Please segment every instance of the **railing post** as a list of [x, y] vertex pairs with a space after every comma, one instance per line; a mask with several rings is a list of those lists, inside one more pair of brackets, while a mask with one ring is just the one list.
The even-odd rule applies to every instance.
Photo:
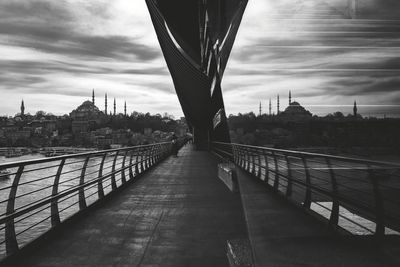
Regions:
[[143, 164], [144, 158], [144, 154], [145, 150], [141, 149], [139, 150], [140, 154], [140, 160], [141, 158], [140, 163], [140, 172], [141, 174], [144, 170], [144, 166]]
[[155, 162], [155, 147], [154, 144], [151, 148], [150, 153], [151, 154], [150, 159], [150, 166], [153, 166]]
[[276, 155], [273, 151], [272, 154], [274, 159], [275, 169], [275, 177], [273, 186], [275, 190], [278, 190], [279, 188], [279, 169], [278, 160]]
[[235, 145], [236, 154], [237, 160], [236, 158], [237, 164], [239, 167], [242, 167], [241, 162], [242, 161], [241, 156], [240, 148], [239, 147]]
[[152, 148], [151, 164], [152, 167], [155, 163], [156, 149], [156, 145], [153, 145]]
[[[52, 227], [56, 226], [56, 225], [60, 224], [60, 217], [58, 207], [58, 199], [53, 199], [51, 202], [50, 206], [51, 210], [51, 223]], [[65, 159], [61, 160], [61, 161], [59, 166], [53, 183], [52, 192], [52, 197], [53, 197], [57, 196], [58, 192], [58, 190], [59, 182], [63, 167], [65, 163]]]
[[140, 173], [139, 170], [139, 155], [140, 149], [136, 149], [138, 150], [135, 150], [136, 155], [135, 164], [135, 176], [136, 176]]
[[[79, 207], [81, 211], [87, 207], [85, 197], [85, 192], [83, 187], [79, 189]], [[84, 185], [85, 175], [87, 167], [90, 157], [91, 156], [87, 156], [83, 165], [83, 167], [81, 173], [79, 184], [80, 186]]]
[[164, 145], [160, 145], [160, 149], [159, 154], [160, 152], [159, 159], [159, 160], [163, 160], [165, 158], [163, 157], [164, 151]]
[[255, 177], [256, 175], [256, 169], [255, 164], [256, 166], [256, 159], [255, 161], [256, 156], [253, 150], [251, 150], [251, 172]]
[[330, 158], [326, 157], [326, 163], [330, 173], [332, 188], [332, 208], [329, 223], [331, 226], [336, 225], [338, 225], [339, 217], [339, 209], [338, 190], [338, 186], [335, 174], [331, 164]]
[[[5, 236], [6, 254], [9, 255], [13, 254], [19, 250], [18, 243], [16, 238], [14, 218], [8, 220], [5, 224]], [[18, 168], [18, 169], [13, 181], [10, 191], [8, 200], [7, 205], [6, 215], [11, 215], [14, 213], [15, 207], [15, 200], [19, 183], [21, 177], [23, 172], [24, 167], [23, 165]]]
[[306, 157], [302, 157], [302, 160], [305, 172], [306, 178], [306, 190], [305, 199], [303, 205], [304, 208], [310, 209], [311, 205], [311, 182], [309, 170], [307, 162], [305, 158]]
[[290, 197], [292, 194], [293, 179], [292, 174], [291, 166], [289, 158], [289, 156], [285, 155], [285, 157], [287, 165], [287, 171], [288, 175], [287, 184], [286, 197]]
[[233, 158], [233, 162], [238, 165], [238, 161], [237, 154], [236, 146], [234, 145], [232, 145]]
[[114, 157], [112, 168], [111, 179], [111, 184], [112, 190], [115, 190], [117, 187], [115, 176], [115, 169], [117, 160], [119, 153], [119, 151], [117, 151]]
[[129, 180], [132, 180], [134, 178], [132, 166], [133, 160], [133, 155], [134, 155], [132, 150], [130, 150], [130, 154], [129, 167]]
[[246, 149], [245, 152], [246, 157], [245, 158], [246, 162], [245, 163], [245, 170], [248, 172], [250, 172], [250, 155], [248, 149]]
[[385, 228], [384, 209], [384, 205], [382, 196], [379, 187], [379, 178], [376, 174], [376, 172], [370, 167], [372, 166], [368, 166], [368, 177], [370, 180], [373, 187], [373, 191], [375, 199], [375, 208], [376, 224], [375, 235], [379, 237], [384, 235], [385, 233]]
[[153, 164], [154, 146], [151, 146], [149, 150], [149, 161], [148, 159], [149, 163], [149, 169]]
[[145, 169], [147, 170], [149, 167], [150, 155], [150, 151], [149, 147], [146, 147], [145, 158]]
[[103, 170], [104, 164], [107, 154], [108, 153], [105, 153], [102, 158], [101, 163], [99, 168], [98, 181], [98, 198], [100, 199], [104, 197], [104, 192], [103, 185], [102, 180], [103, 182]]
[[257, 153], [258, 155], [257, 154], [258, 164], [258, 169], [257, 176], [261, 181], [262, 175], [262, 168], [261, 163], [262, 165], [261, 160], [261, 156], [259, 152]]
[[161, 157], [160, 159], [161, 148], [161, 145], [157, 145], [156, 150], [156, 163], [160, 161]]
[[264, 182], [267, 183], [268, 183], [269, 179], [269, 171], [270, 173], [269, 166], [268, 155], [266, 154], [264, 154], [265, 166], [266, 164], [265, 171], [265, 177]]
[[154, 163], [155, 165], [158, 161], [159, 149], [159, 145], [155, 145], [154, 148]]
[[158, 145], [157, 154], [158, 152], [157, 157], [157, 162], [161, 161], [162, 159], [162, 145]]
[[125, 167], [125, 163], [128, 151], [125, 151], [124, 156], [122, 161], [121, 172], [121, 183], [124, 184], [126, 183]]
[[241, 159], [241, 166], [243, 170], [246, 170], [246, 163], [247, 165], [246, 159], [246, 155], [245, 150], [242, 146], [240, 149]]

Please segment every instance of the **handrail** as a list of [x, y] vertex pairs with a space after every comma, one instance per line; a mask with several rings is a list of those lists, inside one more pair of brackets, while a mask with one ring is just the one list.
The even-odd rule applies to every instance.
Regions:
[[[341, 228], [353, 233], [355, 228], [362, 232], [381, 236], [392, 233], [400, 232], [400, 179], [400, 164], [321, 154], [253, 146], [232, 143], [212, 142], [211, 151], [222, 157], [231, 161], [251, 175], [261, 180], [264, 184], [305, 209], [317, 213], [327, 220], [332, 228]], [[366, 219], [371, 223], [365, 223]], [[375, 227], [371, 228], [374, 223]]]
[[[109, 153], [120, 151], [118, 152], [124, 151], [128, 151], [134, 149], [141, 148], [145, 148], [154, 146], [154, 144], [151, 144], [147, 145], [143, 145], [130, 147], [113, 149], [90, 152], [81, 153], [65, 155], [37, 159], [20, 161], [15, 162], [1, 163], [0, 165], [0, 169], [8, 168], [17, 167], [21, 165], [29, 165], [42, 163], [53, 162], [57, 160], [67, 159], [87, 156], [104, 155], [102, 154], [106, 152]], [[157, 143], [160, 145], [170, 144], [170, 142], [164, 142], [162, 143]]]
[[[16, 162], [0, 164], [0, 170], [9, 170], [5, 177], [2, 173], [0, 188], [0, 255], [9, 256], [16, 253], [27, 244], [35, 239], [38, 233], [34, 232], [29, 236], [22, 239], [21, 235], [25, 235], [41, 224], [39, 235], [42, 235], [65, 221], [69, 217], [85, 209], [101, 199], [106, 195], [122, 186], [126, 183], [133, 180], [140, 174], [146, 171], [171, 154], [173, 145], [170, 141], [161, 143], [98, 151], [82, 153]], [[183, 146], [186, 140], [179, 140], [179, 146]], [[58, 188], [62, 185], [62, 190]]]
[[274, 148], [265, 147], [248, 145], [233, 143], [213, 142], [213, 144], [230, 145], [235, 145], [250, 148], [258, 149], [262, 149], [268, 151], [272, 151], [291, 154], [294, 155], [304, 156], [321, 157], [328, 157], [332, 159], [343, 160], [362, 163], [368, 163], [380, 165], [389, 165], [398, 168], [400, 168], [400, 164], [396, 163], [381, 161], [376, 161], [364, 159], [359, 158], [347, 157], [332, 155], [316, 153], [306, 152], [291, 150], [278, 149]]

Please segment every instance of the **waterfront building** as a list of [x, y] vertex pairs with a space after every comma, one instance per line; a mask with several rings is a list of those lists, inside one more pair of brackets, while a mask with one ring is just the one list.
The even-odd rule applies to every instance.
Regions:
[[73, 135], [74, 134], [78, 134], [88, 132], [90, 127], [89, 126], [89, 122], [85, 120], [84, 121], [76, 120], [77, 121], [73, 121], [71, 126]]

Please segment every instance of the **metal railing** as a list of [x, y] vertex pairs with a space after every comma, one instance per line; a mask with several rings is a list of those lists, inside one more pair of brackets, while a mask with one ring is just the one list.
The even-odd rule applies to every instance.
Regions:
[[171, 142], [148, 145], [78, 154], [30, 160], [12, 163], [0, 164], [0, 206], [0, 251], [3, 257], [11, 255], [30, 242], [49, 230], [57, 226], [71, 216], [85, 209], [91, 204], [102, 199], [106, 195], [120, 187], [162, 160], [171, 154]]
[[400, 230], [400, 165], [393, 163], [373, 161], [345, 157], [268, 148], [236, 144], [213, 142], [212, 151], [222, 157], [231, 161], [251, 175], [256, 177], [273, 189], [292, 201], [308, 210], [314, 211], [327, 220], [331, 226], [339, 227], [353, 234], [373, 234], [380, 236], [387, 234], [399, 234]]

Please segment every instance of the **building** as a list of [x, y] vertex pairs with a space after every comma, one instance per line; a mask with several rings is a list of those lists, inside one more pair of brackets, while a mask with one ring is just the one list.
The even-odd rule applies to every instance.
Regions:
[[17, 141], [18, 140], [26, 140], [30, 138], [31, 136], [31, 131], [30, 131], [18, 130], [20, 131], [15, 131], [7, 132], [6, 135], [7, 138], [10, 138], [13, 143]]
[[70, 116], [73, 121], [94, 121], [98, 123], [100, 123], [104, 114], [100, 111], [98, 107], [94, 105], [92, 101], [85, 101], [83, 103], [70, 113]]
[[84, 102], [69, 114], [72, 121], [71, 126], [73, 134], [78, 134], [87, 133], [94, 125], [99, 124], [104, 121], [106, 116], [99, 109], [94, 103], [94, 96], [92, 101], [86, 101]]
[[292, 98], [291, 91], [289, 91], [289, 104], [287, 108], [282, 112], [279, 113], [280, 117], [283, 118], [291, 120], [296, 120], [307, 119], [312, 118], [312, 113], [307, 110], [296, 101], [292, 101]]
[[83, 120], [85, 121], [75, 120], [77, 121], [72, 121], [72, 126], [71, 124], [72, 129], [72, 133], [75, 134], [85, 133], [89, 131], [90, 128], [89, 121]]
[[146, 136], [150, 136], [152, 133], [152, 129], [150, 128], [144, 128], [144, 135]]
[[306, 118], [308, 117], [312, 118], [312, 114], [297, 102], [295, 101], [294, 101], [290, 103], [290, 104], [284, 111], [279, 114], [282, 116], [297, 117], [302, 117]]

